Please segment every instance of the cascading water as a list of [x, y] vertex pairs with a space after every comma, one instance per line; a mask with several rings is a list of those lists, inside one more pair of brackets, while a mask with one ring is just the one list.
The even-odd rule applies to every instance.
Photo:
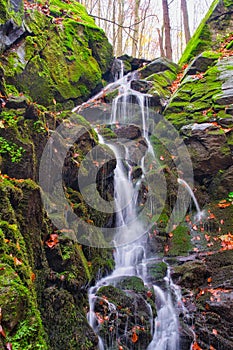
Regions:
[[[106, 143], [114, 152], [117, 162], [116, 168], [114, 174], [115, 227], [116, 231], [114, 239], [115, 241], [115, 268], [112, 274], [99, 280], [96, 285], [90, 288], [89, 293], [89, 299], [90, 309], [88, 315], [88, 319], [89, 323], [93, 329], [99, 336], [99, 350], [112, 349], [114, 345], [118, 343], [119, 333], [117, 329], [114, 335], [115, 339], [115, 344], [111, 338], [110, 345], [99, 335], [100, 328], [102, 321], [95, 309], [96, 302], [106, 303], [108, 311], [108, 319], [114, 314], [115, 320], [118, 316], [118, 311], [115, 305], [104, 298], [102, 301], [98, 293], [101, 287], [110, 285], [114, 286], [118, 283], [120, 279], [126, 276], [136, 276], [143, 280], [145, 286], [151, 287], [154, 291], [156, 301], [157, 315], [155, 319], [150, 305], [148, 302], [145, 307], [150, 319], [150, 325], [151, 341], [147, 348], [149, 350], [179, 350], [179, 330], [178, 317], [172, 299], [178, 300], [179, 296], [175, 292], [175, 298], [172, 298], [171, 280], [169, 276], [166, 281], [166, 293], [157, 285], [151, 286], [148, 277], [146, 243], [145, 229], [137, 214], [138, 210], [137, 206], [140, 187], [140, 183], [144, 177], [145, 167], [145, 158], [149, 155], [150, 161], [154, 159], [154, 154], [152, 146], [149, 141], [148, 132], [149, 109], [148, 96], [132, 90], [129, 83], [133, 75], [121, 78], [121, 86], [119, 89], [120, 94], [114, 99], [110, 124], [123, 123], [129, 123], [132, 117], [132, 108], [127, 107], [132, 98], [139, 108], [142, 126], [142, 135], [146, 141], [147, 145], [147, 151], [145, 155], [141, 157], [139, 166], [142, 170], [141, 178], [134, 183], [130, 175], [132, 170], [130, 163], [126, 160], [131, 158], [130, 150], [127, 147], [127, 145]], [[126, 344], [128, 349], [136, 349], [135, 345]], [[125, 327], [125, 334], [127, 331], [127, 321]], [[104, 140], [101, 136], [101, 141], [103, 144]]]
[[196, 209], [196, 211], [195, 220], [199, 221], [204, 218], [205, 214], [205, 212], [203, 211], [201, 211], [200, 207], [194, 194], [193, 191], [186, 181], [185, 181], [182, 179], [179, 178], [177, 179], [178, 183], [179, 183], [185, 187], [191, 196], [195, 205]]

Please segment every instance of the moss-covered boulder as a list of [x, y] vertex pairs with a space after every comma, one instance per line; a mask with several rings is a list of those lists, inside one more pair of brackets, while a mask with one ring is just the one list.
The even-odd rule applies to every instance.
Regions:
[[142, 349], [146, 349], [151, 340], [151, 328], [150, 320], [153, 316], [152, 311], [152, 307], [155, 313], [155, 306], [153, 293], [145, 287], [143, 282], [140, 278], [132, 276], [119, 278], [114, 285], [104, 286], [99, 289], [97, 293], [98, 298], [97, 298], [94, 309], [97, 321], [99, 324], [99, 333], [106, 346], [113, 348], [121, 346], [125, 349], [132, 349], [135, 347]]
[[25, 17], [24, 23], [25, 31], [17, 40], [17, 47], [12, 43], [3, 54], [1, 58], [1, 63], [4, 64], [4, 71], [5, 89], [7, 94], [11, 93], [9, 85], [13, 86], [21, 93], [25, 93], [31, 96], [34, 101], [47, 106], [52, 105], [57, 102], [63, 104], [69, 102], [69, 106], [85, 100], [97, 86], [101, 86], [101, 79], [103, 74], [110, 69], [110, 65], [112, 61], [112, 49], [101, 29], [97, 27], [93, 19], [87, 15], [85, 8], [79, 3], [74, 1], [67, 3], [57, 0], [48, 4], [44, 2], [25, 5], [24, 13]]

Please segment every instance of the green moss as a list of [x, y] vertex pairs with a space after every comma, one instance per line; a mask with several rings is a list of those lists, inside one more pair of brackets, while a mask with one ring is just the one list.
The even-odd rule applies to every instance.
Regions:
[[111, 286], [104, 286], [99, 289], [97, 293], [98, 296], [103, 296], [107, 297], [109, 302], [111, 302], [117, 306], [121, 306], [119, 307], [121, 308], [129, 307], [130, 306], [132, 302], [132, 298], [130, 296], [126, 296], [125, 292], [121, 290], [110, 285]]
[[168, 87], [166, 86], [170, 85], [170, 81], [164, 76], [165, 75], [161, 73], [162, 72], [151, 75], [145, 79], [148, 81], [152, 81], [157, 83], [163, 87]]
[[154, 262], [156, 263], [149, 264], [148, 268], [149, 272], [149, 274], [153, 279], [154, 280], [163, 280], [166, 275], [167, 271], [167, 264], [163, 262]]
[[25, 151], [23, 148], [24, 147], [19, 146], [13, 142], [8, 141], [8, 140], [3, 137], [0, 136], [0, 154], [3, 155], [7, 155], [13, 163], [18, 163], [22, 158], [22, 156]]
[[225, 6], [228, 7], [233, 6], [233, 1], [231, 0], [225, 0], [223, 1]]
[[229, 155], [231, 155], [231, 151], [230, 147], [226, 144], [226, 145], [221, 146], [220, 151], [222, 154], [226, 156], [227, 155], [231, 156]]
[[184, 65], [182, 64], [189, 62], [191, 58], [197, 55], [203, 51], [207, 50], [212, 48], [211, 36], [209, 28], [207, 23], [208, 19], [212, 16], [213, 11], [219, 2], [219, 0], [214, 0], [209, 10], [189, 42], [179, 62], [180, 65]]
[[184, 110], [184, 111], [191, 112], [189, 113], [194, 112], [192, 113], [200, 111], [205, 110], [210, 107], [210, 104], [206, 102], [202, 101], [195, 101], [195, 102], [187, 104], [188, 105], [183, 106]]
[[192, 248], [190, 232], [189, 233], [189, 228], [183, 225], [179, 225], [175, 230], [172, 231], [173, 235], [170, 248], [168, 254], [172, 256], [183, 255], [187, 255]]
[[21, 25], [22, 24], [23, 12], [23, 8], [22, 4], [23, 3], [19, 4], [19, 8], [18, 11], [15, 11], [14, 12], [12, 3], [6, 0], [1, 0], [0, 5], [0, 24], [4, 24], [7, 20], [11, 19], [15, 20], [14, 21], [17, 25]]
[[[219, 112], [221, 108], [215, 104], [215, 100], [221, 91], [222, 82], [218, 78], [220, 73], [217, 66], [213, 66], [208, 69], [200, 79], [192, 76], [185, 76], [176, 92], [165, 109], [165, 117], [173, 123], [173, 125], [179, 128], [188, 123], [198, 123], [205, 122], [216, 116]], [[220, 114], [225, 113], [222, 110]]]
[[32, 270], [28, 264], [27, 253], [23, 237], [18, 229], [16, 225], [10, 225], [5, 221], [1, 222], [0, 237], [4, 244], [0, 252], [0, 283], [1, 287], [0, 291], [2, 314], [2, 323], [7, 336], [6, 340], [11, 343], [14, 349], [48, 349], [45, 341], [45, 337], [40, 316], [37, 305], [35, 291], [31, 279]]
[[82, 249], [80, 245], [76, 245], [76, 249], [78, 250], [79, 254], [80, 257], [85, 271], [87, 278], [90, 282], [91, 279], [91, 276], [88, 265], [87, 261], [83, 253]]
[[99, 132], [104, 138], [111, 139], [117, 138], [117, 135], [109, 128], [101, 128], [101, 130]]
[[105, 100], [105, 102], [110, 103], [114, 100], [113, 99], [117, 97], [119, 92], [118, 89], [116, 89], [114, 90], [106, 93], [106, 94], [104, 98]]
[[221, 57], [221, 53], [216, 52], [212, 51], [205, 51], [202, 53], [202, 57], [207, 58], [208, 58], [212, 59], [217, 60]]
[[124, 290], [132, 290], [136, 292], [137, 293], [141, 293], [145, 292], [145, 287], [143, 281], [139, 278], [135, 276], [131, 276], [133, 277], [125, 277], [122, 279], [117, 283], [117, 287]]
[[55, 17], [71, 17], [77, 22], [80, 24], [87, 26], [91, 28], [98, 28], [93, 18], [88, 15], [86, 10], [84, 6], [76, 1], [74, 0], [69, 1], [69, 2], [70, 3], [59, 0], [53, 0], [49, 6], [50, 10], [50, 14]]
[[[32, 98], [40, 104], [47, 106], [53, 106], [55, 99], [58, 103], [66, 103], [66, 101], [80, 101], [87, 98], [95, 87], [101, 83], [101, 75], [109, 69], [112, 58], [112, 48], [102, 30], [96, 26], [95, 22], [87, 13], [84, 7], [80, 4], [73, 0], [68, 3], [59, 0], [55, 0], [50, 5], [52, 11], [46, 14], [37, 10], [36, 6], [31, 9], [26, 10], [27, 14], [25, 18], [26, 25], [31, 35], [27, 35], [25, 39], [25, 45], [21, 45], [21, 51], [15, 50], [5, 54], [4, 60], [5, 78], [6, 84], [14, 85], [18, 91], [29, 94]], [[53, 16], [59, 16], [58, 24]], [[22, 61], [22, 48], [24, 52]], [[53, 63], [56, 57], [56, 64]]]
[[227, 135], [227, 143], [229, 146], [233, 146], [233, 134], [231, 131], [231, 133]]

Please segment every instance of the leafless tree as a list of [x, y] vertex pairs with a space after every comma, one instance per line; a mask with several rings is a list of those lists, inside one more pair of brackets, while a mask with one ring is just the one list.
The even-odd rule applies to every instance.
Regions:
[[189, 18], [187, 6], [187, 1], [185, 0], [181, 0], [181, 10], [183, 17], [183, 24], [184, 28], [185, 40], [186, 44], [187, 44], [191, 37], [190, 33], [189, 22]]
[[169, 12], [168, 1], [166, 0], [162, 0], [163, 16], [163, 22], [165, 38], [165, 55], [168, 59], [172, 59], [172, 53], [171, 34], [171, 30]]

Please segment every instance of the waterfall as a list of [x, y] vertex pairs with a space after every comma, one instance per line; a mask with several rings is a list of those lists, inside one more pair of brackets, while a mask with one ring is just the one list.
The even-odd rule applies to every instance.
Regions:
[[196, 208], [197, 214], [196, 212], [195, 218], [198, 222], [199, 221], [205, 216], [205, 212], [201, 210], [197, 200], [193, 192], [193, 191], [186, 181], [182, 179], [179, 178], [177, 179], [178, 183], [179, 183], [185, 187], [191, 196], [193, 200], [194, 204]]
[[[90, 325], [97, 334], [99, 338], [99, 349], [104, 350], [112, 348], [107, 346], [104, 340], [99, 334], [101, 324], [95, 311], [95, 303], [101, 298], [97, 294], [98, 290], [103, 286], [114, 285], [122, 278], [126, 276], [135, 276], [140, 278], [143, 282], [145, 286], [151, 287], [154, 291], [157, 310], [157, 315], [154, 319], [150, 304], [148, 303], [147, 308], [150, 319], [151, 328], [150, 333], [152, 334], [151, 341], [146, 350], [179, 350], [179, 323], [176, 308], [173, 304], [172, 291], [174, 287], [169, 276], [165, 278], [166, 289], [165, 293], [158, 285], [149, 286], [148, 277], [147, 264], [149, 260], [147, 256], [145, 228], [137, 214], [138, 210], [138, 199], [141, 182], [146, 172], [145, 160], [149, 155], [150, 161], [155, 159], [154, 151], [149, 139], [149, 127], [148, 123], [149, 117], [149, 96], [135, 91], [130, 88], [130, 83], [133, 76], [121, 77], [120, 93], [113, 102], [110, 124], [122, 123], [123, 124], [132, 122], [135, 115], [140, 116], [142, 127], [142, 135], [146, 142], [147, 146], [146, 154], [142, 156], [138, 165], [142, 170], [142, 176], [134, 183], [130, 175], [132, 171], [132, 166], [130, 161], [131, 155], [127, 145], [119, 142], [113, 143], [106, 141], [100, 135], [100, 142], [108, 145], [114, 153], [117, 163], [114, 174], [115, 232], [115, 251], [114, 255], [115, 263], [115, 269], [110, 275], [99, 280], [94, 287], [89, 288], [89, 301], [90, 309], [88, 315], [88, 320]], [[115, 305], [104, 299], [107, 309], [116, 316], [118, 312]], [[132, 115], [132, 110], [135, 112], [135, 107], [130, 105], [132, 98], [137, 107], [136, 113]], [[179, 297], [177, 293], [175, 300], [177, 302]], [[134, 345], [128, 349], [136, 349]], [[124, 328], [127, 329], [127, 322]], [[118, 335], [116, 330], [116, 340]]]

